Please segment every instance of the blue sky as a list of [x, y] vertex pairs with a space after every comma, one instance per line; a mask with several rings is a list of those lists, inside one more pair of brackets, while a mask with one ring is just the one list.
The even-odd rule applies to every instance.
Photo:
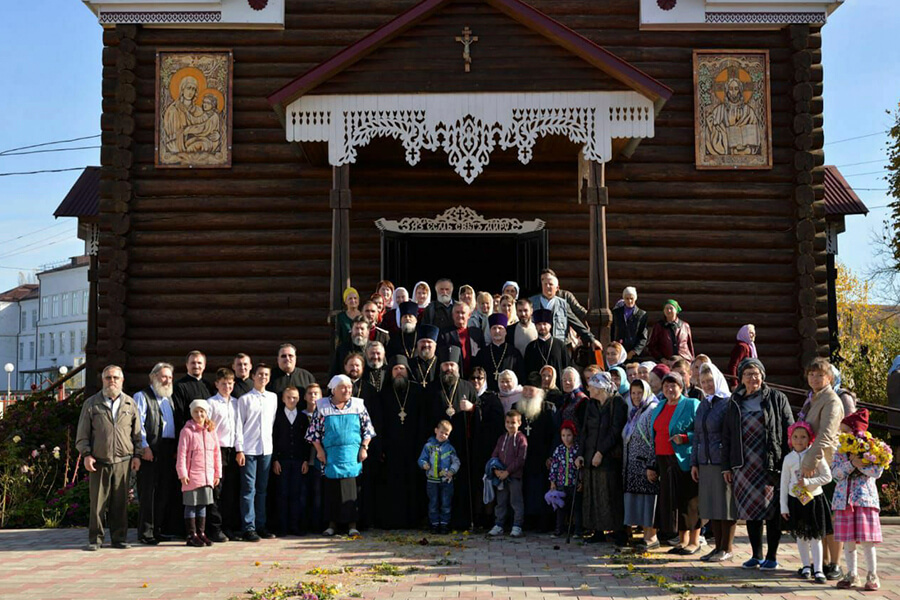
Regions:
[[[880, 230], [887, 211], [888, 198], [883, 173], [856, 175], [884, 171], [884, 159], [885, 134], [844, 142], [839, 141], [886, 130], [892, 121], [884, 110], [894, 109], [900, 99], [900, 54], [896, 38], [900, 29], [899, 0], [848, 0], [831, 17], [824, 30], [826, 163], [838, 165], [871, 211], [868, 216], [848, 217], [847, 232], [840, 237], [840, 259], [861, 274], [873, 264], [872, 233]], [[99, 134], [102, 32], [93, 14], [78, 0], [43, 0], [6, 4], [0, 30], [0, 80], [7, 82], [0, 97], [0, 152], [10, 148]], [[0, 291], [16, 286], [19, 273], [81, 253], [83, 245], [75, 236], [75, 219], [54, 220], [51, 214], [77, 178], [79, 171], [0, 177], [0, 200], [4, 209], [0, 231]], [[99, 163], [99, 149], [0, 157], [0, 173], [76, 167]], [[68, 146], [98, 146], [98, 140], [85, 140]]]

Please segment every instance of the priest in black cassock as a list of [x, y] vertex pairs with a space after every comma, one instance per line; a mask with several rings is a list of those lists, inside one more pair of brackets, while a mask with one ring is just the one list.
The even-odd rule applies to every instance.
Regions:
[[557, 379], [556, 387], [562, 388], [561, 373], [570, 364], [565, 341], [552, 336], [552, 312], [547, 309], [534, 310], [533, 318], [538, 334], [538, 338], [527, 346], [524, 358], [526, 381], [532, 372], [540, 374], [541, 369], [548, 364], [556, 370]]
[[544, 391], [538, 387], [526, 385], [523, 389], [521, 398], [515, 407], [522, 415], [522, 424], [519, 430], [527, 436], [528, 444], [523, 479], [523, 494], [525, 505], [526, 527], [540, 531], [546, 531], [552, 526], [551, 521], [553, 514], [543, 497], [549, 489], [549, 484], [547, 462], [553, 453], [556, 433], [555, 405], [545, 401]]
[[450, 524], [452, 529], [469, 529], [472, 522], [472, 510], [475, 500], [472, 495], [471, 472], [474, 467], [471, 463], [471, 436], [473, 426], [471, 422], [477, 393], [472, 383], [459, 376], [460, 348], [453, 346], [440, 349], [440, 377], [429, 384], [426, 392], [430, 409], [430, 413], [426, 426], [427, 431], [432, 432], [440, 420], [448, 420], [453, 428], [449, 437], [449, 441], [456, 451], [461, 464], [460, 470], [454, 479], [454, 489]]
[[524, 360], [522, 356], [512, 343], [507, 341], [507, 329], [508, 319], [506, 315], [501, 313], [493, 313], [488, 318], [490, 329], [490, 342], [478, 354], [475, 359], [475, 364], [483, 369], [486, 375], [486, 382], [488, 389], [495, 393], [499, 391], [498, 382], [499, 374], [507, 369], [513, 371], [519, 380], [524, 380]]
[[266, 389], [275, 393], [278, 398], [279, 408], [283, 407], [281, 395], [284, 389], [293, 386], [299, 390], [302, 399], [305, 395], [306, 386], [316, 382], [313, 376], [309, 371], [297, 366], [297, 350], [293, 344], [287, 343], [279, 346], [277, 357], [277, 368], [272, 369], [270, 381]]
[[418, 333], [417, 329], [418, 323], [418, 305], [414, 302], [408, 301], [400, 303], [398, 310], [400, 314], [400, 331], [392, 335], [386, 349], [387, 356], [403, 355], [410, 361], [410, 365], [416, 354], [417, 349]]
[[343, 368], [344, 360], [352, 352], [363, 354], [369, 341], [369, 336], [370, 326], [367, 320], [361, 315], [353, 319], [351, 326], [350, 338], [339, 345], [335, 350], [329, 374], [329, 378], [333, 377], [344, 372]]
[[206, 367], [206, 355], [195, 349], [186, 356], [186, 375], [174, 382], [172, 398], [173, 408], [173, 417], [175, 425], [175, 435], [177, 439], [186, 422], [192, 419], [189, 407], [191, 402], [196, 399], [207, 399], [217, 393], [214, 385], [202, 378]]
[[369, 342], [365, 351], [366, 365], [363, 377], [365, 384], [373, 388], [376, 393], [380, 393], [385, 382], [389, 377], [385, 360], [385, 347], [379, 342]]
[[505, 434], [505, 415], [502, 404], [497, 393], [488, 389], [486, 381], [486, 374], [483, 368], [475, 366], [470, 379], [476, 391], [476, 398], [471, 418], [471, 467], [469, 475], [470, 484], [472, 485], [474, 518], [476, 526], [489, 528], [494, 525], [493, 506], [485, 504], [479, 500], [483, 498], [483, 479], [484, 469], [500, 436]]
[[380, 454], [374, 455], [376, 468], [376, 510], [375, 521], [378, 527], [389, 529], [405, 529], [418, 527], [425, 512], [425, 475], [417, 464], [417, 458], [427, 438], [424, 425], [429, 408], [425, 401], [425, 391], [409, 379], [408, 361], [402, 354], [392, 357], [387, 380], [378, 395], [376, 402], [381, 422], [377, 437], [381, 438]]
[[410, 375], [411, 380], [424, 389], [428, 384], [437, 379], [439, 371], [439, 364], [436, 354], [439, 329], [435, 326], [422, 324], [417, 329], [418, 340], [415, 358], [409, 361]]
[[462, 302], [455, 302], [452, 311], [452, 316], [454, 327], [441, 335], [439, 347], [448, 346], [455, 346], [461, 349], [461, 372], [463, 377], [468, 377], [476, 363], [476, 357], [485, 343], [484, 332], [480, 327], [468, 326], [470, 314], [470, 307]]

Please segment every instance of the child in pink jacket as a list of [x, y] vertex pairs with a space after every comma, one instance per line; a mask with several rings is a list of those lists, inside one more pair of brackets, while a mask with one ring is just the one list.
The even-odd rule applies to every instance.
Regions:
[[182, 484], [185, 523], [187, 532], [187, 545], [198, 547], [213, 545], [205, 534], [206, 506], [213, 503], [213, 488], [218, 485], [222, 473], [221, 458], [215, 423], [209, 419], [209, 405], [206, 400], [196, 399], [191, 402], [190, 409], [192, 420], [187, 422], [180, 434], [177, 454], [176, 467], [177, 475]]

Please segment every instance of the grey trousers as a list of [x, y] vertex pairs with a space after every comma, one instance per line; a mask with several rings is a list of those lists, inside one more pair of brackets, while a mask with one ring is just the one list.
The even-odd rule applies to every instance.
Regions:
[[503, 483], [503, 489], [496, 490], [495, 524], [503, 528], [509, 509], [509, 505], [512, 505], [513, 517], [513, 526], [523, 527], [525, 509], [523, 495], [523, 484], [521, 479], [516, 479], [509, 477]]
[[89, 528], [89, 543], [100, 544], [104, 536], [104, 525], [109, 526], [111, 542], [126, 542], [128, 522], [127, 510], [129, 487], [130, 459], [112, 464], [106, 464], [96, 463], [96, 471], [90, 473], [89, 480], [90, 507]]

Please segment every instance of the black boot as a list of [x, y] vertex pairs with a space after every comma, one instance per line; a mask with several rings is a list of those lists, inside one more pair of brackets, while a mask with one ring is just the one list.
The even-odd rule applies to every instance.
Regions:
[[205, 532], [206, 518], [205, 516], [199, 516], [196, 518], [197, 526], [197, 535], [203, 544], [207, 546], [212, 546], [212, 541], [207, 537]]
[[206, 544], [198, 537], [195, 518], [185, 518], [185, 524], [187, 535], [186, 546], [202, 547]]

